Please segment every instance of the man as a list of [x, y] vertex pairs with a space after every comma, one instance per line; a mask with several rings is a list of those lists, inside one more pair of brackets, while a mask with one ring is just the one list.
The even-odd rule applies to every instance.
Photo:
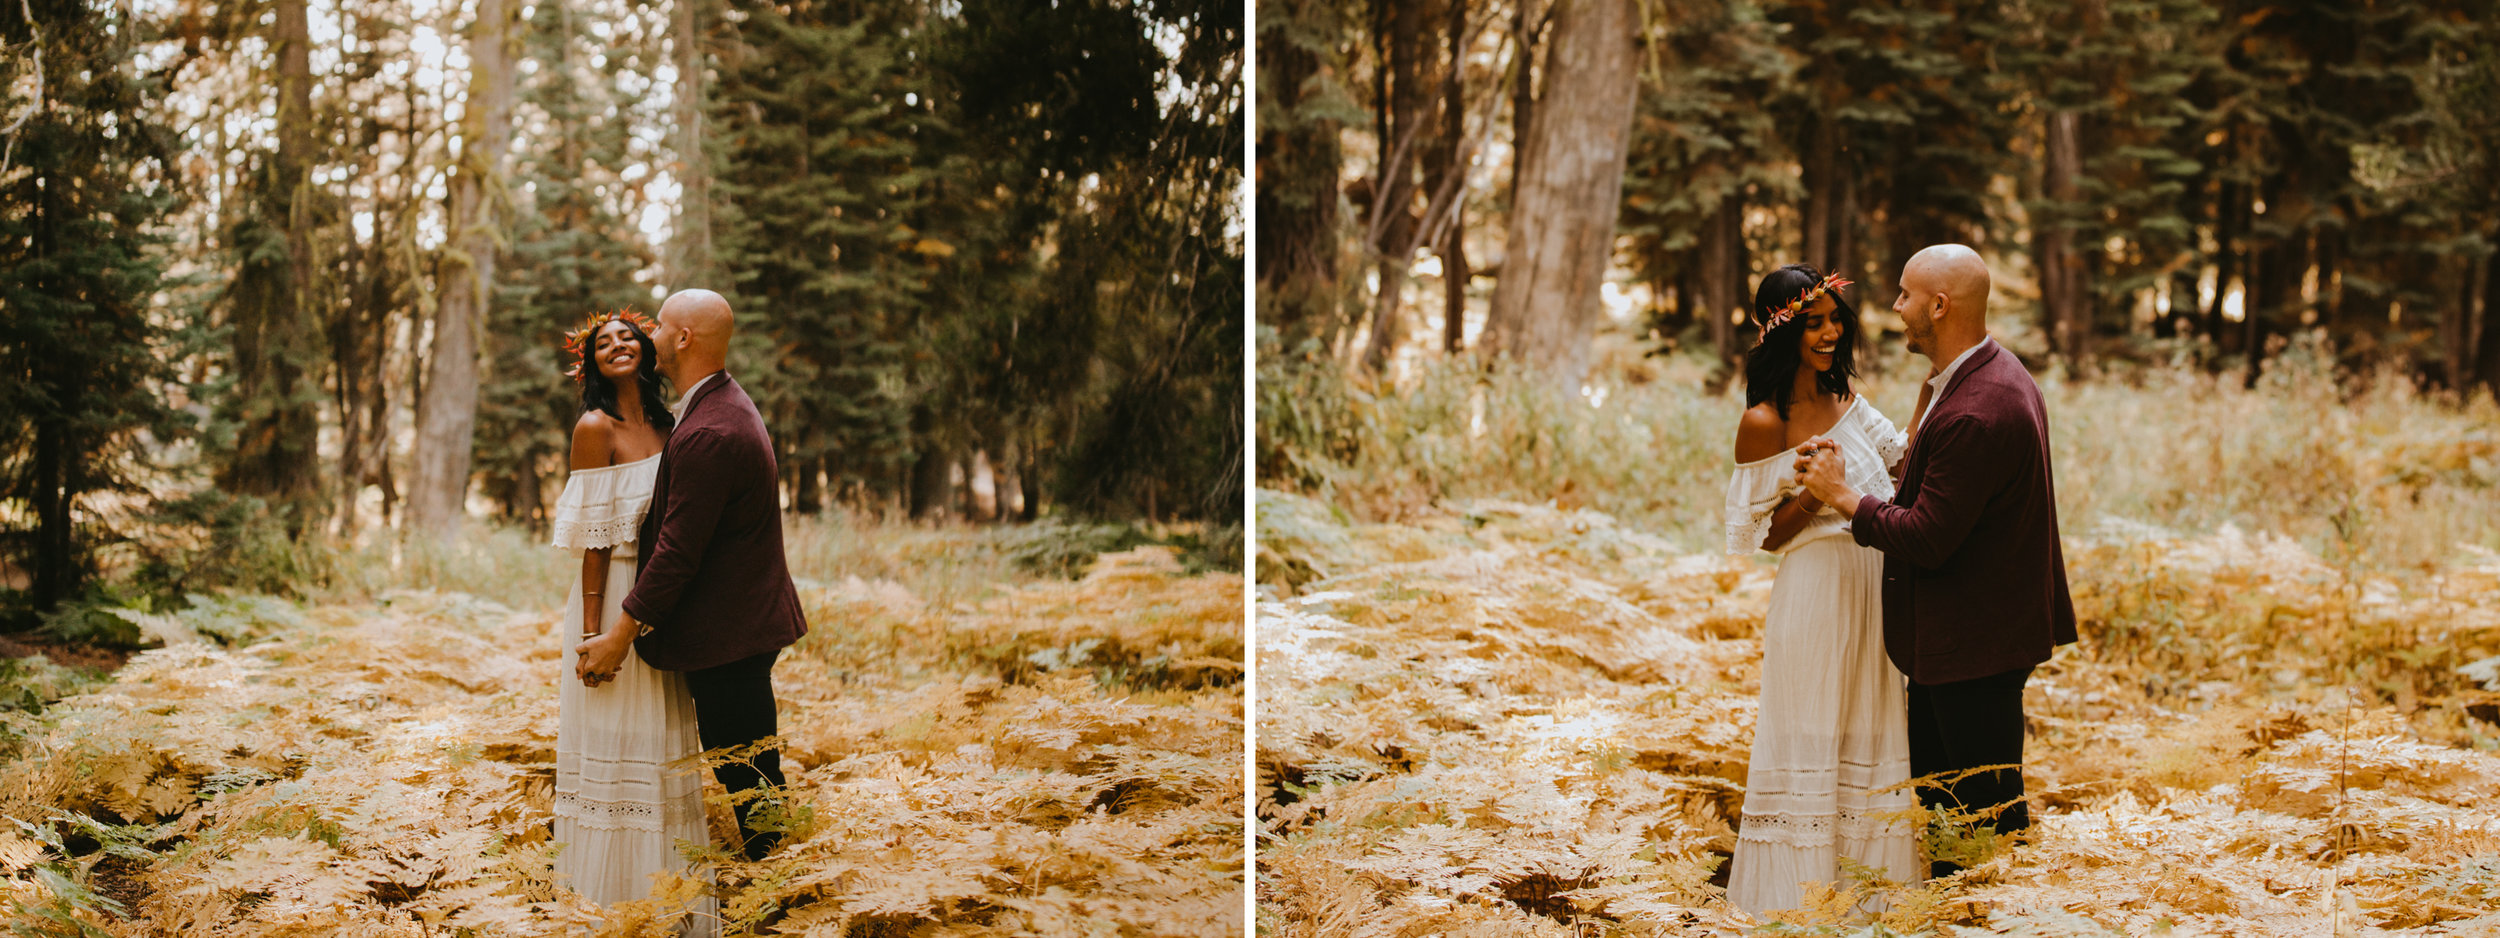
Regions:
[[[1996, 812], [1992, 827], [2001, 834], [2023, 831], [2030, 823], [2020, 771], [2024, 730], [2022, 690], [2033, 668], [2077, 636], [2057, 524], [2045, 411], [2038, 388], [2020, 362], [1988, 336], [1985, 319], [1990, 280], [1984, 261], [1966, 245], [1939, 245], [1920, 251], [1905, 266], [1895, 308], [1911, 349], [1932, 361], [1893, 502], [1862, 495], [1847, 485], [1841, 453], [1830, 440], [1816, 439], [1799, 448], [1800, 481], [1815, 497], [1850, 518], [1855, 542], [1884, 551], [1883, 617], [1887, 654], [1909, 680], [1907, 714], [1913, 776], [1957, 774], [1979, 766], [2014, 765], [1920, 792], [1924, 804]], [[1949, 875], [1952, 864], [1939, 864], [1930, 875]]]
[[[677, 387], [687, 389], [677, 405], [678, 421], [662, 452], [651, 501], [640, 528], [641, 552], [635, 586], [622, 602], [621, 626], [581, 645], [578, 672], [592, 682], [614, 674], [630, 645], [650, 667], [685, 673], [701, 743], [707, 750], [748, 745], [777, 734], [777, 715], [770, 677], [777, 654], [807, 631], [783, 550], [776, 458], [770, 437], [752, 400], [724, 370], [734, 317], [724, 298], [708, 290], [684, 290], [664, 302], [652, 338], [659, 366]], [[776, 749], [766, 748], [750, 761], [717, 766], [715, 776], [733, 796], [767, 784], [777, 790], [784, 782]], [[760, 801], [748, 798], [735, 804], [743, 854], [753, 861], [767, 855], [780, 834], [756, 831], [751, 821]]]

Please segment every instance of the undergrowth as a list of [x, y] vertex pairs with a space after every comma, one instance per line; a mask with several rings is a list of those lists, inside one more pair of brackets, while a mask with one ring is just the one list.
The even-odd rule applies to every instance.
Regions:
[[[363, 573], [341, 592], [288, 599], [202, 594], [186, 608], [122, 614], [148, 645], [105, 684], [0, 718], [16, 745], [0, 763], [0, 905], [13, 932], [36, 935], [663, 935], [672, 928], [666, 897], [704, 885], [667, 881], [656, 900], [596, 909], [553, 882], [550, 831], [559, 650], [555, 604], [571, 572], [562, 552], [487, 536], [462, 555]], [[753, 864], [710, 848], [728, 934], [1012, 934], [1237, 935], [1241, 928], [1242, 637], [1238, 575], [1188, 573], [1169, 547], [1100, 554], [1076, 579], [1023, 575], [997, 533], [973, 530], [903, 532], [878, 542], [936, 568], [872, 570], [869, 547], [814, 548], [834, 535], [801, 529], [792, 544], [812, 631], [775, 668], [791, 793], [780, 817], [792, 835], [770, 858]], [[464, 581], [511, 588], [527, 605], [387, 583]], [[714, 787], [714, 842], [726, 842], [731, 822]]]
[[2068, 529], [2068, 560], [2083, 636], [2032, 677], [2026, 771], [2036, 824], [2030, 843], [1975, 841], [1958, 817], [1923, 824], [1927, 852], [1972, 862], [1948, 880], [1896, 885], [1861, 876], [1810, 896], [1805, 907], [1755, 919], [1729, 906], [1713, 879], [1733, 850], [1758, 694], [1761, 620], [1775, 568], [1765, 560], [1690, 553], [1673, 540], [1596, 510], [1457, 497], [1403, 511], [1394, 525], [1297, 495], [1259, 492], [1262, 594], [1256, 629], [1261, 695], [1257, 740], [1258, 930], [1268, 936], [1469, 935], [2470, 935], [2500, 930], [2500, 728], [2500, 555], [2461, 547], [2430, 569], [2372, 571], [2352, 551], [2332, 558], [2285, 536], [2223, 528], [2193, 537], [2121, 523]]
[[[2238, 371], [2213, 376], [2193, 367], [2110, 366], [2096, 381], [2072, 381], [2055, 371], [2039, 378], [2049, 420], [2060, 515], [2070, 528], [2114, 517], [2182, 535], [2212, 534], [2227, 524], [2293, 538], [2320, 555], [2377, 569], [2434, 567], [2450, 559], [2460, 541], [2500, 550], [2500, 411], [2487, 393], [2465, 401], [2426, 395], [2392, 374], [2354, 376], [2338, 372], [2327, 349], [2303, 340], [2270, 362], [2256, 389], [2243, 389]], [[1336, 366], [1264, 350], [1259, 378], [1259, 485], [1313, 498], [1358, 520], [1388, 522], [1434, 514], [1445, 500], [1489, 498], [1599, 510], [1688, 551], [1716, 550], [1737, 417], [1745, 409], [1740, 386], [1710, 394], [1708, 365], [1686, 356], [1643, 357], [1612, 334], [1601, 336], [1601, 363], [1585, 387], [1567, 389], [1508, 368], [1481, 369], [1471, 360], [1436, 360], [1391, 386], [1348, 376]], [[1927, 364], [1896, 351], [1862, 356], [1857, 389], [1896, 424], [1908, 421]]]

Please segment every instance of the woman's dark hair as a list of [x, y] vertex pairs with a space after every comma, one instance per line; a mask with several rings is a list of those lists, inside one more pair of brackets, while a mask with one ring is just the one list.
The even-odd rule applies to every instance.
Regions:
[[[630, 321], [620, 318], [610, 321], [625, 325], [632, 337], [640, 346], [636, 382], [645, 417], [663, 436], [673, 429], [675, 419], [665, 402], [662, 390], [663, 377], [658, 369], [655, 343], [643, 330]], [[581, 383], [583, 414], [595, 409], [619, 420], [617, 389], [596, 365], [598, 333], [594, 332], [583, 340], [582, 379]], [[608, 323], [600, 323], [597, 331], [604, 331]]]
[[[1802, 309], [1786, 321], [1769, 331], [1747, 354], [1745, 365], [1747, 407], [1771, 400], [1783, 421], [1788, 418], [1796, 373], [1803, 364], [1797, 341], [1809, 313]], [[1759, 284], [1753, 307], [1753, 321], [1760, 323], [1824, 280], [1824, 274], [1809, 264], [1791, 264], [1767, 274]], [[1835, 315], [1843, 330], [1834, 352], [1832, 368], [1817, 375], [1817, 385], [1826, 392], [1844, 396], [1850, 392], [1849, 379], [1855, 376], [1853, 357], [1859, 330], [1856, 312], [1837, 288], [1827, 294], [1836, 304]]]

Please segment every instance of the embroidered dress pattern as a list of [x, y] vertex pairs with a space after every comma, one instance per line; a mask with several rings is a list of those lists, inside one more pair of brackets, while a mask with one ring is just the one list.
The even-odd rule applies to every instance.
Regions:
[[[575, 653], [583, 623], [581, 583], [576, 575], [557, 638], [562, 643], [554, 839], [564, 845], [555, 862], [559, 880], [583, 896], [604, 905], [649, 897], [655, 875], [666, 871], [707, 880], [709, 872], [692, 868], [683, 858], [678, 843], [703, 844], [710, 838], [701, 804], [701, 774], [693, 758], [700, 749], [692, 704], [682, 675], [650, 668], [630, 652], [614, 680], [589, 689], [574, 678]], [[612, 550], [601, 623], [612, 628], [622, 617], [621, 603], [634, 581], [638, 526], [649, 504], [660, 457], [572, 473], [558, 502], [553, 527], [554, 546], [576, 551], [605, 547]], [[718, 934], [717, 900], [707, 895], [697, 900], [682, 935], [704, 938]]]
[[[1903, 785], [1909, 775], [1905, 680], [1884, 655], [1881, 625], [1882, 554], [1853, 543], [1847, 520], [1826, 506], [1777, 551], [1782, 560], [1764, 622], [1761, 696], [1729, 889], [1730, 901], [1755, 915], [1797, 907], [1808, 883], [1842, 883], [1840, 858], [1848, 857], [1900, 882], [1916, 882], [1916, 846], [1911, 829], [1897, 818], [1914, 806], [1915, 794]], [[1777, 504], [1796, 492], [1793, 449], [1738, 467], [1731, 474], [1726, 503], [1727, 550], [1732, 555], [1761, 550]], [[1826, 435], [1840, 446], [1852, 487], [1888, 499], [1895, 491], [1887, 469], [1900, 461], [1906, 437], [1861, 396]]]

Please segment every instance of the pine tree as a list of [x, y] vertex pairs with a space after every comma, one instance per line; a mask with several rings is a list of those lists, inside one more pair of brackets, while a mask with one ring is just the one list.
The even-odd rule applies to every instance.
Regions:
[[911, 454], [906, 340], [927, 310], [927, 293], [954, 246], [915, 225], [934, 195], [941, 171], [922, 151], [922, 142], [945, 129], [915, 81], [905, 45], [927, 30], [916, 3], [732, 4], [735, 48], [724, 54], [711, 103], [716, 261], [731, 281], [718, 286], [738, 313], [740, 346], [730, 356], [763, 405], [786, 472], [825, 471], [836, 483], [892, 492]]
[[607, 50], [585, 28], [587, 19], [607, 11], [541, 0], [520, 28], [525, 69], [516, 124], [542, 132], [516, 140], [511, 245], [501, 253], [490, 311], [475, 438], [475, 468], [482, 489], [505, 519], [542, 526], [554, 501], [580, 407], [579, 387], [567, 377], [561, 337], [592, 312], [626, 308], [651, 311], [651, 292], [635, 282], [635, 273], [653, 262], [651, 247], [618, 211], [616, 194], [628, 187], [619, 170], [634, 163], [631, 135], [637, 116], [615, 90], [629, 67], [629, 51]]
[[[191, 420], [163, 397], [173, 376], [162, 355], [174, 331], [150, 310], [162, 277], [161, 237], [151, 230], [175, 203], [168, 181], [175, 145], [157, 110], [162, 90], [131, 63], [132, 22], [114, 7], [72, 0], [33, 3], [31, 21], [16, 4], [0, 8], [0, 37], [10, 48], [37, 50], [24, 67], [40, 69], [40, 95], [5, 142], [0, 168], [0, 436], [13, 442], [0, 457], [0, 513], [9, 552], [30, 561], [32, 608], [42, 612], [76, 596], [95, 569], [95, 551], [112, 534], [92, 495], [136, 491], [148, 441], [166, 442], [187, 431]], [[0, 83], [20, 76], [0, 72]]]

